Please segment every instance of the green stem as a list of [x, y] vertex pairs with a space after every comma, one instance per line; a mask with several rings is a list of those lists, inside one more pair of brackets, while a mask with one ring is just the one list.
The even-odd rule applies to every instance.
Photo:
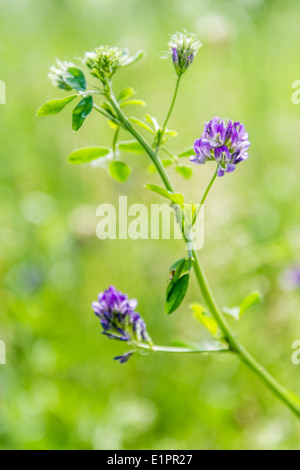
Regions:
[[208, 194], [217, 176], [217, 168], [208, 186], [207, 187], [198, 207], [196, 212], [193, 218], [192, 224], [193, 226], [196, 220], [200, 210], [205, 201]]
[[[270, 375], [263, 367], [247, 350], [238, 340], [227, 322], [212, 293], [199, 261], [197, 252], [193, 250], [194, 262], [194, 269], [196, 278], [204, 300], [209, 310], [215, 318], [227, 341], [230, 347], [251, 370], [262, 379], [265, 384], [284, 404], [288, 406], [295, 415], [300, 419], [300, 400], [289, 392]], [[155, 166], [165, 186], [168, 191], [175, 192], [174, 188], [165, 169], [156, 154], [148, 143], [131, 124], [120, 108], [111, 90], [108, 97], [120, 120], [124, 126], [142, 146], [148, 154]], [[215, 179], [215, 174], [201, 200], [204, 201]]]
[[146, 344], [139, 343], [141, 344], [135, 345], [139, 348], [142, 349], [146, 349], [150, 351], [157, 352], [178, 353], [198, 353], [207, 354], [216, 353], [214, 354], [222, 353], [231, 352], [229, 348], [225, 349], [226, 348], [222, 348], [214, 349], [215, 348], [207, 349], [190, 348], [182, 347], [172, 347], [155, 345], [151, 346]]
[[120, 129], [120, 127], [118, 126], [115, 132], [112, 144], [112, 149], [114, 158], [116, 158], [116, 146], [117, 142]]
[[168, 112], [163, 125], [160, 135], [159, 139], [156, 146], [156, 153], [158, 153], [160, 146], [161, 143], [163, 139], [165, 131], [166, 131], [167, 125], [173, 110], [177, 96], [178, 91], [180, 83], [181, 78], [181, 74], [178, 76], [174, 92], [171, 104]]

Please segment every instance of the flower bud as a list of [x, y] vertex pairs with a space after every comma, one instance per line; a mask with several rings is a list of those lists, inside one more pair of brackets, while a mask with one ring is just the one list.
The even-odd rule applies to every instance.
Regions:
[[168, 44], [170, 49], [175, 70], [178, 76], [182, 75], [187, 69], [193, 61], [194, 58], [201, 44], [196, 35], [183, 32], [184, 33], [178, 32], [171, 36], [171, 38]]
[[70, 67], [76, 67], [73, 63], [65, 61], [59, 61], [57, 58], [56, 65], [57, 66], [53, 65], [50, 69], [50, 71], [48, 75], [49, 79], [51, 80], [53, 85], [67, 91], [72, 90], [72, 88], [65, 80], [64, 76], [67, 71]]

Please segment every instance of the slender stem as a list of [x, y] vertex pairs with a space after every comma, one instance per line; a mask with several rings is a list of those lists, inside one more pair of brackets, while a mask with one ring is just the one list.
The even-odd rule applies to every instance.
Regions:
[[205, 354], [218, 353], [233, 352], [228, 348], [221, 348], [213, 349], [215, 348], [207, 349], [190, 348], [182, 347], [174, 347], [162, 346], [156, 345], [150, 346], [146, 344], [141, 344], [141, 343], [137, 345], [136, 346], [141, 349], [146, 349], [155, 352], [179, 353], [201, 353]]
[[239, 356], [242, 361], [254, 372], [260, 377], [271, 391], [294, 412], [294, 413], [300, 419], [300, 400], [296, 397], [295, 397], [270, 375], [264, 368], [246, 349], [234, 335], [218, 305], [214, 298], [200, 264], [197, 253], [194, 250], [194, 271], [205, 302], [213, 316], [214, 316], [231, 347]]
[[112, 144], [112, 148], [114, 159], [116, 156], [116, 146], [119, 133], [120, 129], [120, 127], [118, 126], [115, 132]]
[[164, 168], [160, 160], [155, 152], [149, 144], [139, 132], [133, 127], [128, 119], [119, 106], [111, 89], [109, 95], [107, 96], [111, 104], [115, 110], [120, 120], [124, 126], [136, 139], [139, 142], [151, 159], [161, 177], [165, 186], [168, 191], [175, 192], [174, 188], [167, 174], [164, 170]]
[[[241, 360], [256, 374], [261, 378], [266, 385], [283, 403], [287, 405], [296, 416], [300, 419], [300, 400], [295, 397], [273, 378], [247, 350], [239, 341], [231, 329], [224, 316], [213, 295], [203, 271], [201, 267], [197, 252], [193, 249], [194, 262], [193, 266], [198, 284], [205, 302], [209, 310], [215, 318], [227, 341], [231, 349], [238, 354]], [[172, 192], [176, 192], [165, 169], [156, 154], [148, 143], [132, 126], [120, 108], [111, 90], [108, 97], [120, 120], [124, 126], [143, 147], [148, 154], [158, 171], [167, 190]], [[208, 188], [205, 192], [202, 200], [205, 200], [213, 181], [211, 181]]]
[[178, 91], [180, 83], [181, 78], [181, 74], [179, 74], [177, 79], [175, 88], [171, 104], [168, 112], [163, 125], [160, 135], [159, 139], [156, 146], [156, 153], [158, 153], [160, 145], [163, 139], [165, 131], [166, 131], [167, 125], [173, 110], [177, 96]]
[[206, 189], [204, 194], [200, 202], [200, 205], [203, 205], [210, 190], [217, 176], [217, 168], [209, 184]]
[[207, 187], [198, 207], [196, 212], [193, 218], [192, 224], [193, 226], [198, 216], [200, 210], [205, 201], [208, 194], [217, 176], [217, 168], [208, 186]]

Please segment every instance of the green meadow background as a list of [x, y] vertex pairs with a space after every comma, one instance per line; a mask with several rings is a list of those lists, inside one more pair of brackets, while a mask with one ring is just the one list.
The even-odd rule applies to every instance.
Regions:
[[[170, 127], [180, 132], [169, 146], [176, 153], [190, 146], [200, 135], [204, 122], [216, 115], [244, 122], [252, 141], [249, 160], [215, 183], [205, 207], [205, 246], [199, 255], [221, 305], [237, 305], [250, 291], [261, 290], [265, 301], [247, 313], [236, 328], [239, 336], [261, 362], [284, 384], [300, 396], [300, 366], [292, 365], [292, 342], [300, 338], [300, 290], [288, 290], [283, 280], [284, 269], [300, 264], [299, 193], [300, 107], [292, 103], [292, 83], [299, 78], [300, 4], [297, 0], [153, 0], [58, 0], [0, 0], [0, 79], [6, 83], [6, 105], [0, 105], [0, 279], [0, 339], [6, 342], [8, 364], [0, 366], [0, 447], [9, 449], [300, 449], [300, 423], [234, 356], [189, 356], [154, 354], [135, 357], [122, 366], [111, 359], [127, 350], [125, 345], [105, 339], [89, 304], [110, 284], [138, 299], [140, 311], [156, 344], [171, 344], [175, 338], [199, 345], [209, 334], [193, 319], [188, 304], [201, 300], [194, 278], [185, 302], [171, 317], [164, 314], [164, 299], [170, 265], [185, 254], [181, 241], [152, 240], [99, 240], [96, 236], [96, 207], [104, 202], [117, 204], [119, 195], [128, 195], [129, 203], [163, 202], [144, 188], [146, 182], [159, 184], [158, 176], [147, 173], [147, 156], [131, 155], [123, 156], [135, 171], [124, 185], [111, 179], [105, 169], [88, 166], [70, 166], [65, 157], [75, 148], [87, 145], [111, 145], [112, 131], [99, 114], [93, 114], [76, 134], [71, 130], [71, 107], [54, 117], [36, 118], [35, 111], [45, 100], [65, 95], [51, 86], [46, 73], [57, 57], [68, 60], [103, 43], [129, 48], [133, 52], [143, 48], [148, 54], [141, 62], [116, 74], [115, 89], [131, 85], [147, 103], [146, 111], [163, 119], [170, 101], [176, 78], [170, 62], [164, 58], [170, 33], [184, 29], [198, 33], [203, 45], [192, 67], [184, 76]], [[195, 168], [193, 180], [185, 181], [171, 168], [170, 177], [187, 198], [198, 201], [214, 170], [210, 164]], [[144, 109], [135, 110], [141, 118]]]

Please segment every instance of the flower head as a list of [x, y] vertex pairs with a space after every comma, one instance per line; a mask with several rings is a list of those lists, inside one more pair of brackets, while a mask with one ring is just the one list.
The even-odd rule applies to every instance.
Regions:
[[110, 80], [117, 70], [118, 68], [132, 64], [138, 60], [142, 57], [143, 53], [142, 51], [138, 51], [134, 56], [130, 57], [128, 49], [121, 49], [117, 47], [104, 46], [100, 46], [95, 49], [95, 51], [85, 53], [83, 59], [83, 63], [87, 65], [90, 70], [91, 74], [101, 80], [103, 84]]
[[65, 80], [65, 75], [67, 71], [70, 67], [75, 67], [73, 63], [65, 61], [61, 61], [57, 59], [56, 64], [56, 65], [51, 66], [50, 71], [48, 75], [49, 79], [51, 80], [53, 85], [58, 87], [67, 91], [71, 90], [72, 88]]
[[184, 33], [178, 32], [171, 36], [169, 43], [168, 43], [172, 57], [172, 59], [177, 75], [181, 75], [185, 72], [192, 62], [201, 44], [196, 35], [183, 32]]
[[[98, 294], [98, 301], [92, 302], [92, 307], [95, 313], [99, 318], [103, 329], [102, 333], [109, 338], [124, 341], [132, 344], [146, 342], [144, 343], [152, 344], [151, 339], [146, 330], [146, 325], [140, 315], [135, 310], [137, 306], [137, 299], [128, 299], [128, 296], [117, 290], [112, 285], [108, 289]], [[126, 362], [132, 353], [126, 353], [125, 355], [116, 357], [115, 359], [122, 363]]]
[[226, 173], [234, 172], [237, 164], [248, 158], [247, 150], [250, 145], [248, 138], [248, 133], [245, 132], [245, 126], [239, 122], [234, 122], [231, 120], [225, 121], [218, 117], [214, 117], [210, 122], [205, 124], [203, 132], [200, 139], [197, 139], [194, 143], [194, 150], [196, 155], [190, 157], [190, 161], [196, 164], [203, 164], [210, 160], [218, 162], [217, 176], [222, 177]]

